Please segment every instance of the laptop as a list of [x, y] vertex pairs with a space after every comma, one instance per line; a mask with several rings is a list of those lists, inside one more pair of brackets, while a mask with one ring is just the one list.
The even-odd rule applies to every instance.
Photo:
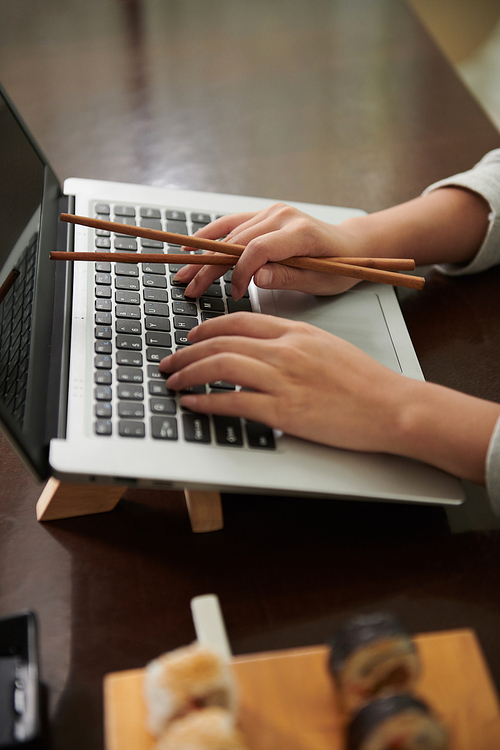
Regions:
[[[207, 489], [220, 491], [399, 501], [458, 505], [463, 499], [461, 482], [436, 468], [400, 457], [339, 450], [285, 435], [267, 426], [232, 418], [207, 417], [181, 408], [177, 395], [167, 390], [157, 363], [178, 347], [188, 345], [187, 332], [205, 318], [243, 309], [307, 321], [350, 341], [401, 375], [421, 380], [422, 374], [392, 286], [364, 282], [342, 295], [325, 299], [294, 292], [260, 290], [251, 285], [247, 296], [237, 303], [230, 296], [229, 276], [222, 278], [198, 300], [187, 300], [173, 278], [176, 270], [161, 262], [164, 253], [180, 251], [177, 247], [59, 222], [61, 211], [189, 234], [220, 215], [264, 208], [275, 201], [262, 198], [177, 190], [75, 178], [61, 186], [41, 150], [2, 89], [0, 103], [0, 415], [2, 429], [40, 481], [52, 475], [63, 480], [178, 489]], [[53, 250], [154, 253], [159, 261], [147, 265], [50, 261], [49, 252]], [[356, 209], [301, 203], [291, 203], [311, 215], [334, 224], [362, 212]], [[239, 387], [235, 384], [219, 382], [200, 387], [216, 390]]]

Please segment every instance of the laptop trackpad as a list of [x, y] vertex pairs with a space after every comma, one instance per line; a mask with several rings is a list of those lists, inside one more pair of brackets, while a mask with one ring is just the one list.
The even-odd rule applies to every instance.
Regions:
[[359, 347], [382, 364], [397, 372], [402, 372], [393, 343], [382, 309], [379, 296], [375, 293], [351, 291], [335, 297], [318, 297], [297, 292], [274, 290], [257, 290], [261, 312], [295, 320], [302, 320], [334, 334]]

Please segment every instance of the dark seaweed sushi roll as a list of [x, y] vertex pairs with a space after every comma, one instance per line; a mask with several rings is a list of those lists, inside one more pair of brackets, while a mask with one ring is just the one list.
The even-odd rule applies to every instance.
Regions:
[[419, 673], [419, 659], [414, 645], [409, 635], [395, 616], [385, 611], [353, 617], [346, 622], [331, 642], [330, 666], [337, 682], [340, 694], [346, 709], [351, 712], [359, 709], [361, 705], [377, 697], [389, 694], [412, 691]]
[[406, 694], [400, 694], [378, 699], [364, 706], [353, 719], [348, 729], [347, 750], [447, 750], [449, 743], [447, 732], [432, 714], [426, 704]]

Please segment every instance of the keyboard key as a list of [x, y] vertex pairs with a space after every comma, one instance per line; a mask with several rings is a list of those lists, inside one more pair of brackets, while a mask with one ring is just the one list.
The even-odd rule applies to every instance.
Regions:
[[237, 301], [229, 297], [227, 301], [228, 307], [228, 312], [231, 313], [242, 311], [252, 312], [252, 309], [250, 300], [246, 298], [243, 298]]
[[95, 206], [95, 212], [98, 214], [104, 214], [109, 216], [110, 212], [110, 208], [109, 204], [103, 203], [97, 203]]
[[97, 354], [94, 359], [94, 364], [95, 368], [99, 370], [104, 369], [109, 370], [112, 366], [112, 356], [105, 354]]
[[198, 322], [197, 318], [191, 317], [186, 317], [174, 316], [174, 328], [178, 330], [190, 330], [198, 325]]
[[118, 424], [119, 435], [123, 437], [130, 437], [141, 438], [145, 437], [145, 426], [143, 422], [127, 420], [120, 420]]
[[112, 294], [111, 292], [111, 288], [107, 286], [100, 286], [100, 285], [95, 287], [95, 297], [100, 298], [104, 298], [108, 299], [111, 298]]
[[170, 322], [168, 318], [155, 317], [151, 316], [147, 316], [145, 319], [145, 328], [148, 330], [155, 330], [169, 332], [170, 330]]
[[[231, 284], [226, 282], [225, 285], [225, 289], [226, 295], [227, 297], [232, 299], [231, 292]], [[247, 288], [242, 298], [249, 298], [249, 292]]]
[[152, 229], [158, 231], [162, 231], [162, 225], [160, 219], [148, 218], [143, 218], [140, 222], [140, 226], [145, 228]]
[[157, 439], [178, 440], [177, 420], [172, 417], [167, 417], [153, 416], [151, 419], [151, 429], [153, 438]]
[[239, 418], [215, 415], [214, 418], [214, 423], [217, 443], [221, 445], [238, 447], [243, 445], [243, 437], [240, 419]]
[[114, 242], [114, 246], [115, 250], [120, 251], [137, 251], [137, 241], [134, 239], [130, 239], [119, 237], [121, 238], [116, 238]]
[[119, 304], [134, 305], [140, 305], [140, 293], [131, 291], [119, 290], [115, 292], [115, 302]]
[[161, 263], [146, 263], [142, 265], [142, 269], [144, 274], [156, 274], [165, 275], [166, 271], [165, 264]]
[[158, 302], [144, 302], [144, 311], [146, 316], [156, 316], [169, 317], [169, 306], [166, 304]]
[[115, 314], [117, 318], [141, 319], [141, 312], [140, 307], [137, 307], [129, 305], [121, 305], [117, 304], [115, 308]]
[[100, 261], [95, 263], [95, 269], [97, 272], [110, 273], [111, 271], [111, 263], [107, 262]]
[[139, 277], [139, 268], [137, 264], [127, 263], [115, 263], [115, 274], [118, 276], [126, 276]]
[[153, 379], [148, 382], [148, 391], [150, 395], [157, 396], [174, 396], [175, 392], [167, 388], [166, 383], [164, 379], [158, 380]]
[[110, 237], [112, 233], [108, 230], [103, 229], [99, 228], [95, 228], [95, 235], [98, 237]]
[[197, 316], [198, 311], [195, 303], [186, 301], [174, 301], [172, 304], [172, 309], [173, 313], [178, 315]]
[[99, 418], [110, 419], [112, 415], [112, 406], [110, 402], [98, 402], [95, 406], [95, 416]]
[[144, 418], [144, 405], [140, 403], [123, 401], [118, 404], [118, 413], [119, 417], [126, 419], [135, 418]]
[[146, 252], [153, 252], [157, 251], [162, 254], [164, 248], [164, 244], [162, 242], [145, 238], [141, 238], [141, 247], [146, 248]]
[[149, 332], [149, 330], [146, 334], [146, 343], [148, 346], [167, 347], [171, 347], [172, 343], [170, 334], [162, 332]]
[[100, 385], [110, 385], [112, 382], [112, 374], [110, 370], [97, 370], [94, 375], [94, 380], [95, 384]]
[[96, 237], [95, 242], [95, 247], [101, 250], [109, 250], [111, 247], [111, 241], [109, 238], [103, 237]]
[[111, 339], [112, 335], [112, 330], [110, 326], [104, 325], [97, 325], [94, 330], [96, 340], [97, 339]]
[[132, 367], [118, 366], [116, 373], [118, 382], [135, 383], [143, 383], [143, 374], [142, 369], [136, 367]]
[[187, 225], [185, 221], [173, 220], [168, 219], [167, 222], [167, 231], [170, 232], [180, 234], [188, 235]]
[[247, 421], [245, 424], [245, 430], [247, 437], [249, 446], [253, 448], [272, 450], [276, 449], [273, 430], [267, 426], [253, 421]]
[[94, 430], [96, 435], [107, 436], [112, 435], [112, 424], [110, 420], [98, 419], [94, 425]]
[[191, 413], [184, 413], [182, 417], [185, 441], [192, 442], [211, 443], [210, 426], [208, 416]]
[[167, 288], [167, 282], [166, 278], [158, 273], [152, 274], [144, 274], [142, 279], [144, 287]]
[[114, 212], [116, 217], [135, 217], [135, 208], [131, 206], [121, 205], [115, 205]]
[[176, 344], [180, 347], [190, 346], [191, 344], [187, 337], [188, 334], [184, 331], [175, 331], [174, 334], [174, 339]]
[[206, 320], [213, 319], [211, 318], [221, 317], [224, 313], [204, 312], [202, 312], [201, 317], [202, 323]]
[[168, 300], [168, 294], [165, 289], [155, 288], [144, 288], [143, 291], [143, 299], [146, 301], [152, 301], [166, 303]]
[[106, 326], [110, 326], [112, 322], [112, 316], [110, 312], [102, 312], [100, 311], [95, 314], [94, 318], [96, 325]]
[[165, 381], [166, 377], [166, 375], [160, 372], [158, 366], [159, 365], [157, 365], [152, 364], [147, 366], [147, 372], [148, 378], [152, 378]]
[[117, 334], [115, 341], [118, 349], [134, 350], [138, 351], [142, 349], [142, 341], [141, 337], [131, 334]]
[[235, 385], [232, 384], [225, 381], [219, 380], [213, 382], [209, 384], [211, 389], [218, 390], [235, 390]]
[[135, 320], [122, 319], [115, 322], [115, 331], [118, 333], [131, 334], [140, 335], [142, 332], [142, 323]]
[[144, 398], [144, 390], [142, 386], [138, 385], [133, 385], [121, 383], [117, 387], [117, 394], [119, 399], [131, 400], [138, 401], [142, 401]]
[[191, 212], [191, 221], [197, 223], [207, 224], [211, 222], [211, 218], [209, 214], [205, 213], [195, 212]]
[[159, 362], [166, 357], [172, 355], [172, 350], [165, 348], [146, 348], [146, 358], [148, 362]]
[[149, 407], [151, 412], [157, 414], [163, 414], [172, 415], [176, 413], [176, 403], [174, 399], [164, 398], [151, 398], [149, 401]]
[[130, 350], [119, 350], [116, 354], [116, 364], [120, 365], [138, 367], [142, 367], [143, 363], [143, 358], [142, 353], [136, 351]]
[[95, 310], [100, 311], [111, 311], [112, 309], [112, 303], [111, 299], [103, 299], [99, 298], [95, 300]]
[[[212, 284], [204, 293], [205, 298], [206, 297], [211, 297], [222, 298], [222, 290], [220, 284]], [[227, 295], [227, 290], [226, 293]]]
[[96, 354], [110, 355], [112, 352], [112, 345], [111, 341], [105, 340], [96, 340], [94, 344], [94, 350]]
[[140, 283], [139, 279], [131, 276], [117, 276], [115, 279], [115, 289], [120, 290], [135, 291], [139, 291], [140, 287]]
[[104, 385], [103, 386], [99, 385], [94, 390], [94, 397], [96, 401], [111, 401], [112, 397], [112, 391], [110, 386]]
[[152, 208], [146, 207], [140, 207], [140, 214], [141, 218], [145, 218], [160, 219], [161, 217], [161, 213], [159, 209]]
[[107, 285], [111, 285], [111, 275], [112, 274], [108, 273], [99, 272], [95, 274], [95, 283], [98, 284]]
[[183, 221], [184, 223], [186, 220], [186, 216], [185, 212], [181, 211], [173, 210], [167, 210], [166, 213], [166, 219], [169, 220]]
[[200, 305], [200, 310], [204, 311], [213, 312], [224, 312], [225, 308], [224, 306], [224, 302], [222, 299], [218, 299], [211, 297], [201, 297], [199, 301]]

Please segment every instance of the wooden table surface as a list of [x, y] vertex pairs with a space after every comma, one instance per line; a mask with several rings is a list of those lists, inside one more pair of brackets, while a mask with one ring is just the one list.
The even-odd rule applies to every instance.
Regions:
[[[58, 0], [0, 0], [0, 77], [61, 179], [78, 176], [353, 206], [375, 211], [418, 195], [432, 181], [472, 166], [487, 150], [500, 146], [500, 136], [402, 0], [148, 0], [88, 0], [63, 3]], [[475, 629], [496, 684], [500, 688], [500, 534], [479, 489], [469, 485], [466, 507], [448, 516], [441, 508], [266, 497], [224, 496], [225, 530], [211, 534], [192, 535], [181, 493], [130, 491], [112, 514], [37, 524], [34, 509], [40, 488], [3, 438], [0, 447], [0, 616], [30, 607], [39, 616], [42, 678], [48, 693], [51, 748], [85, 750], [102, 748], [102, 678], [105, 673], [139, 667], [163, 651], [185, 644], [195, 638], [188, 603], [194, 595], [215, 592], [220, 598], [235, 654], [323, 643], [347, 614], [384, 607], [396, 611], [413, 633], [466, 627]], [[483, 397], [500, 400], [500, 273], [500, 268], [468, 279], [450, 280], [430, 270], [425, 291], [400, 295], [403, 310], [426, 378]]]

